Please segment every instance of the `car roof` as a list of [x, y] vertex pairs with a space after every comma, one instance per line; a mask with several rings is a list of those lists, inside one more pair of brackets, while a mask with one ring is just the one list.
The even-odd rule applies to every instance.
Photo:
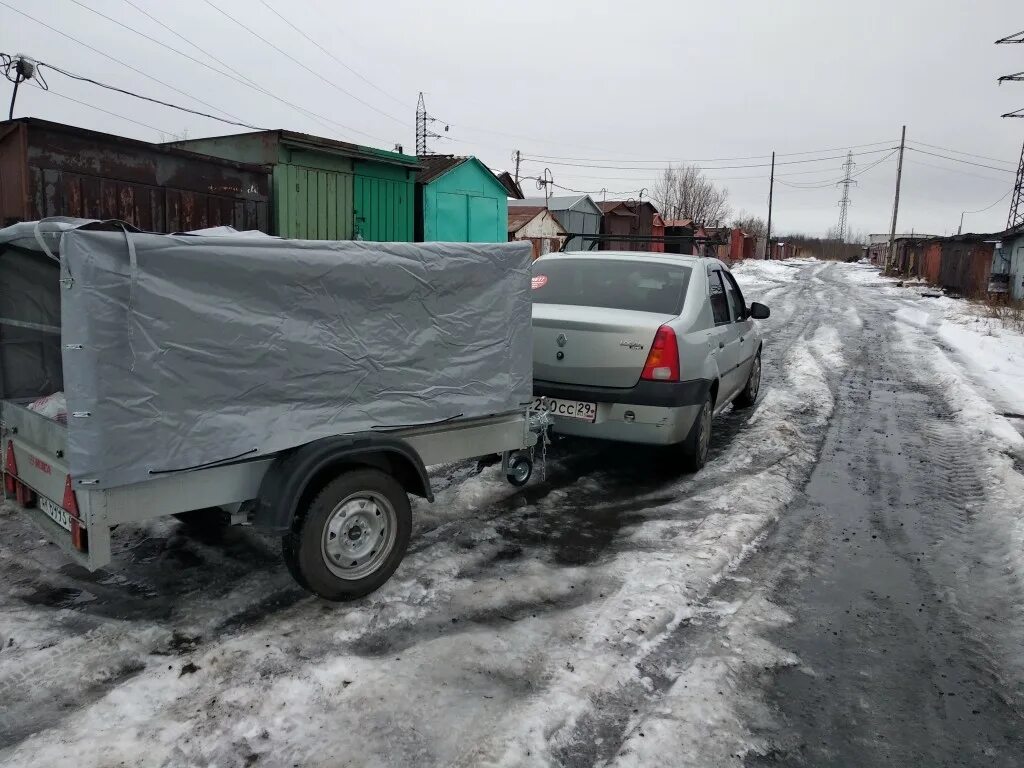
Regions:
[[639, 261], [695, 265], [701, 262], [714, 261], [709, 259], [690, 255], [635, 251], [569, 251], [545, 254], [539, 258], [545, 260], [586, 258], [591, 259], [625, 261]]
[[692, 267], [703, 265], [729, 270], [728, 266], [716, 258], [670, 253], [634, 251], [576, 251], [556, 252], [543, 255], [536, 261], [584, 259], [593, 259], [615, 261], [641, 261], [650, 263], [673, 264], [681, 264]]

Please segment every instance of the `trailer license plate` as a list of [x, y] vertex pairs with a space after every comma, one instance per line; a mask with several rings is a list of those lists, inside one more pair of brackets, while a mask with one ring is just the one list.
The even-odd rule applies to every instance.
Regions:
[[46, 497], [38, 496], [38, 505], [40, 509], [60, 526], [69, 531], [71, 530], [71, 518], [68, 512]]
[[545, 397], [536, 397], [532, 408], [536, 410], [545, 410], [553, 415], [593, 422], [595, 421], [597, 411], [595, 403], [560, 399]]

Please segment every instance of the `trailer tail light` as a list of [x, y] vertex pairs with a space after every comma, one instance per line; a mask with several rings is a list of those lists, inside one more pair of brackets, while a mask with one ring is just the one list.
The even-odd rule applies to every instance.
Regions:
[[679, 353], [677, 339], [672, 328], [662, 325], [657, 331], [651, 347], [641, 376], [642, 380], [661, 381], [680, 381]]
[[78, 550], [84, 552], [88, 550], [88, 543], [87, 530], [81, 525], [80, 514], [75, 493], [72, 484], [72, 479], [69, 474], [66, 479], [62, 503], [63, 509], [68, 512], [71, 519], [71, 536], [73, 546]]
[[16, 494], [17, 490], [17, 480], [16, 482], [17, 470], [16, 461], [14, 451], [13, 440], [8, 440], [7, 444], [4, 469], [4, 486], [6, 494]]

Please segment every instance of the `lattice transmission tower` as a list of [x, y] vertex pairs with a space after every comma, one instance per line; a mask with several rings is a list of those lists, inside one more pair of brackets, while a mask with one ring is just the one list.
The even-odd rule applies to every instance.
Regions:
[[[1024, 146], [1022, 152], [1008, 214], [1007, 230], [1024, 224]], [[1024, 44], [1024, 30], [1015, 34], [997, 40], [995, 44]], [[1024, 71], [1000, 77], [998, 83], [1024, 81]], [[1024, 118], [1024, 107], [1001, 115], [1005, 118]]]
[[843, 166], [844, 173], [844, 177], [836, 186], [842, 188], [842, 196], [838, 204], [840, 209], [838, 228], [838, 237], [844, 244], [847, 240], [848, 210], [851, 203], [849, 196], [849, 190], [851, 186], [856, 186], [857, 182], [853, 179], [851, 174], [856, 165], [852, 159], [852, 151], [848, 151], [847, 159]]

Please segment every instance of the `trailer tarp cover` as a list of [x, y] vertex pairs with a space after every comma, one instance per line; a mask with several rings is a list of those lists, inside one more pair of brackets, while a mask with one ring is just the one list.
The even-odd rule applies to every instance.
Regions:
[[65, 288], [61, 289], [64, 384], [68, 403], [68, 459], [74, 479], [101, 488], [141, 481], [158, 474], [273, 453], [339, 433], [359, 433], [503, 413], [522, 408], [532, 395], [530, 244], [400, 243], [305, 241], [237, 236], [161, 235], [76, 229], [62, 235], [60, 251]]

